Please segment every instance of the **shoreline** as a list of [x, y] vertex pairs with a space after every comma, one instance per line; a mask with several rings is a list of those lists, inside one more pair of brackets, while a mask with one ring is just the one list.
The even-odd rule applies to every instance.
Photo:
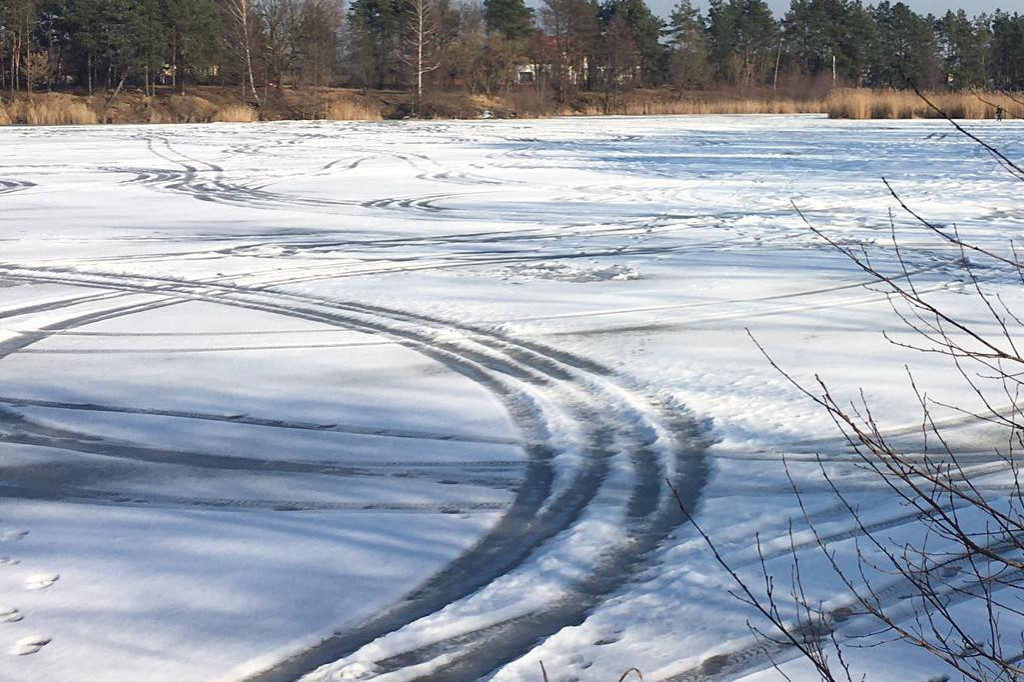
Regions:
[[[997, 106], [1006, 120], [1024, 119], [1024, 95], [993, 92], [926, 92], [927, 101], [912, 91], [878, 91], [863, 89], [837, 89], [818, 97], [791, 97], [767, 91], [744, 94], [721, 91], [678, 91], [665, 88], [632, 91], [609, 98], [603, 93], [578, 93], [571, 102], [560, 104], [534, 89], [518, 88], [497, 96], [474, 95], [460, 92], [434, 93], [423, 103], [423, 119], [468, 120], [487, 118], [533, 119], [560, 116], [644, 116], [671, 115], [820, 114], [833, 119], [882, 120], [942, 118], [941, 112], [954, 119], [979, 120], [996, 118]], [[164, 91], [150, 97], [140, 91], [90, 95], [59, 92], [9, 95], [0, 99], [0, 125], [27, 126], [93, 124], [159, 124], [309, 120], [361, 121], [411, 118], [409, 93], [397, 91], [361, 91], [341, 88], [271, 89], [258, 109], [241, 100], [235, 87], [195, 86], [185, 94]]]

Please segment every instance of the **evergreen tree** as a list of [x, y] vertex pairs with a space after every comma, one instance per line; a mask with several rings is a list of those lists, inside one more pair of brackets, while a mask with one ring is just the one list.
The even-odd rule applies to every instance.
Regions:
[[1006, 90], [1024, 90], [1024, 16], [1017, 13], [996, 12], [992, 19], [991, 77], [994, 88]]
[[768, 83], [772, 81], [780, 49], [780, 28], [765, 0], [710, 0], [708, 14], [709, 55], [716, 75], [720, 81], [733, 84], [750, 85], [756, 83]]
[[[34, 39], [39, 49], [45, 52], [49, 63], [48, 76], [46, 84], [48, 90], [52, 89], [54, 82], [60, 83], [65, 80], [67, 64], [70, 59], [70, 51], [73, 44], [70, 19], [70, 5], [63, 0], [44, 0], [38, 4], [38, 17]], [[3, 42], [0, 37], [0, 46]]]
[[132, 68], [135, 73], [134, 80], [142, 83], [147, 93], [151, 93], [155, 84], [163, 69], [164, 65], [170, 61], [171, 42], [170, 31], [164, 16], [164, 3], [160, 0], [136, 0], [132, 30], [134, 35]]
[[710, 73], [707, 55], [708, 46], [705, 34], [707, 29], [705, 22], [698, 9], [693, 6], [691, 0], [680, 0], [673, 10], [667, 27], [663, 34], [669, 39], [670, 56], [669, 61], [669, 79], [676, 87], [691, 88], [703, 88], [708, 84]]
[[606, 0], [600, 11], [601, 21], [607, 32], [614, 20], [621, 19], [631, 38], [632, 48], [637, 56], [641, 81], [647, 84], [656, 84], [664, 81], [667, 74], [668, 53], [661, 41], [661, 35], [665, 24], [654, 15], [643, 0]]
[[954, 90], [964, 90], [985, 87], [987, 80], [986, 60], [990, 39], [990, 32], [986, 21], [971, 20], [962, 9], [956, 12], [950, 11], [941, 19], [936, 22], [936, 34], [942, 62], [944, 81]]
[[532, 13], [523, 0], [484, 0], [484, 18], [488, 33], [501, 36], [507, 40], [517, 40], [527, 38], [534, 30]]
[[927, 88], [937, 84], [939, 70], [937, 49], [933, 29], [934, 19], [919, 15], [901, 1], [892, 6], [887, 0], [880, 3], [874, 11], [878, 40], [871, 76], [874, 85], [902, 89], [912, 87]]
[[200, 81], [206, 79], [221, 57], [226, 31], [221, 11], [209, 0], [164, 0], [165, 14], [171, 41], [172, 84], [176, 84], [183, 94], [187, 80]]
[[349, 48], [348, 55], [352, 76], [358, 85], [381, 88], [387, 85], [397, 85], [401, 83], [401, 63], [399, 56], [403, 9], [401, 0], [354, 0], [349, 9]]
[[849, 0], [794, 0], [783, 21], [784, 41], [788, 57], [799, 72], [814, 77], [825, 75], [859, 85], [866, 74], [874, 41], [874, 24], [871, 16], [860, 3]]

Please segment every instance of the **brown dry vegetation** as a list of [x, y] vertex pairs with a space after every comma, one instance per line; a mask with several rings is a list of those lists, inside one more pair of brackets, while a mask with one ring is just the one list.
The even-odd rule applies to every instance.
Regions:
[[[885, 119], [940, 118], [941, 114], [914, 92], [889, 90], [877, 91], [862, 89], [844, 89], [833, 91], [825, 101], [824, 111], [832, 118], [847, 119]], [[927, 100], [949, 117], [959, 119], [978, 119], [995, 118], [997, 105], [1002, 107], [1007, 118], [1024, 118], [1024, 105], [1005, 95], [994, 93], [965, 92], [961, 93], [941, 92], [925, 94]]]
[[259, 120], [258, 112], [250, 107], [245, 105], [232, 105], [218, 108], [211, 119], [215, 122], [230, 122], [245, 123], [257, 121]]
[[[913, 92], [885, 90], [841, 89], [825, 94], [776, 95], [769, 90], [748, 94], [723, 91], [694, 92], [666, 89], [635, 90], [609, 98], [600, 93], [587, 93], [561, 104], [533, 88], [514, 88], [497, 97], [454, 92], [428, 93], [419, 112], [425, 118], [478, 118], [482, 116], [532, 118], [560, 115], [588, 116], [605, 114], [638, 115], [792, 114], [817, 113], [840, 119], [936, 118], [940, 115]], [[260, 120], [376, 120], [410, 115], [410, 94], [396, 91], [362, 92], [338, 88], [270, 89], [258, 109], [242, 101], [236, 88], [202, 87], [187, 95], [165, 93], [150, 97], [140, 92], [124, 92], [113, 98], [103, 95], [89, 97], [60, 93], [22, 94], [0, 106], [0, 124], [54, 125], [107, 123], [157, 123], [250, 122]], [[929, 100], [953, 118], [994, 118], [997, 105], [1002, 107], [1007, 118], [1024, 118], [1024, 98], [991, 93], [941, 93], [928, 93]]]
[[99, 118], [86, 99], [65, 94], [48, 94], [46, 95], [33, 95], [21, 97], [0, 108], [0, 121], [33, 125], [95, 124], [99, 122]]
[[383, 118], [384, 108], [379, 98], [341, 89], [316, 89], [273, 91], [259, 110], [240, 100], [236, 88], [204, 87], [186, 95], [167, 93], [149, 96], [141, 92], [123, 92], [114, 97], [103, 95], [88, 96], [59, 93], [20, 94], [5, 102], [0, 100], [0, 124], [53, 125], [111, 123], [155, 123], [251, 122], [261, 120], [318, 119], [343, 120], [374, 120]]
[[[628, 100], [611, 109], [611, 113], [623, 115], [713, 115], [822, 113], [824, 103], [820, 100], [809, 100], [754, 98], [746, 99], [701, 97], [691, 98], [687, 97], [673, 100], [636, 98]], [[604, 106], [591, 104], [580, 110], [564, 112], [573, 115], [598, 115], [604, 112]]]
[[313, 120], [380, 120], [383, 116], [380, 95], [374, 96], [344, 89], [322, 87], [318, 88], [293, 89], [271, 90], [265, 102], [266, 118]]
[[323, 118], [329, 120], [380, 120], [382, 116], [379, 108], [356, 102], [343, 100], [331, 103], [327, 109]]

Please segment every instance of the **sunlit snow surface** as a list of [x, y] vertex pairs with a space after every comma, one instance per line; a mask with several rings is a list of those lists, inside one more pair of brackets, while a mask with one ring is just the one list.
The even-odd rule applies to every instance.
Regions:
[[[345, 123], [0, 129], [0, 679], [16, 682], [290, 679], [455, 679], [538, 680], [542, 659], [553, 680], [611, 680], [634, 665], [650, 680], [776, 679], [745, 625], [750, 614], [726, 592], [730, 585], [674, 507], [664, 480], [671, 480], [743, 574], [756, 578], [755, 533], [786, 582], [789, 519], [800, 516], [780, 459], [789, 454], [809, 511], [844, 561], [854, 553], [853, 528], [812, 462], [816, 452], [889, 536], [912, 538], [916, 526], [853, 461], [827, 416], [814, 409], [760, 354], [745, 328], [798, 380], [821, 374], [843, 398], [863, 389], [884, 426], [912, 440], [920, 415], [903, 364], [933, 397], [964, 403], [963, 389], [939, 358], [897, 350], [881, 334], [901, 328], [883, 294], [864, 287], [868, 278], [810, 231], [797, 213], [845, 245], [865, 245], [882, 264], [893, 262], [892, 229], [920, 283], [951, 308], [975, 314], [958, 258], [898, 208], [882, 177], [916, 210], [981, 244], [1001, 249], [1024, 227], [1020, 187], [984, 150], [942, 122], [832, 122], [813, 117], [717, 117], [526, 121]], [[944, 670], [929, 659], [871, 649], [851, 657], [874, 680], [928, 678]], [[795, 525], [809, 593], [840, 606], [844, 598], [801, 522]], [[998, 491], [1004, 476], [986, 458], [998, 435], [954, 423], [952, 444], [975, 454], [981, 483]], [[970, 129], [1014, 158], [1024, 158], [1024, 125], [972, 123]], [[1020, 300], [1019, 283], [994, 281], [1010, 305]], [[872, 628], [853, 621], [839, 636], [852, 638]], [[786, 671], [808, 676], [795, 660]]]

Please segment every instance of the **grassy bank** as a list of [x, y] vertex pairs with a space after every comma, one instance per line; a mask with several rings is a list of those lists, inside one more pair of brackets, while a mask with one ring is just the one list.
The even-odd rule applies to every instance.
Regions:
[[[105, 94], [91, 96], [62, 93], [21, 94], [0, 103], [0, 124], [48, 125], [122, 123], [251, 122], [261, 120], [371, 120], [407, 117], [412, 109], [408, 93], [391, 91], [360, 91], [332, 88], [282, 89], [263, 93], [258, 107], [242, 101], [237, 88], [197, 87], [185, 95], [165, 91], [151, 97], [139, 92], [123, 92], [114, 97]], [[769, 90], [754, 93], [677, 91], [669, 88], [633, 91], [608, 97], [601, 93], [582, 93], [562, 104], [531, 88], [518, 88], [499, 96], [472, 95], [456, 92], [430, 94], [419, 111], [426, 118], [478, 118], [482, 116], [532, 118], [560, 115], [654, 115], [779, 114], [820, 113], [838, 119], [884, 119], [935, 118], [941, 115], [913, 92], [839, 89], [818, 97], [779, 96]], [[977, 119], [994, 118], [997, 106], [1002, 108], [1007, 119], [1024, 119], [1024, 97], [990, 93], [942, 93], [927, 94], [931, 103], [954, 118]]]

